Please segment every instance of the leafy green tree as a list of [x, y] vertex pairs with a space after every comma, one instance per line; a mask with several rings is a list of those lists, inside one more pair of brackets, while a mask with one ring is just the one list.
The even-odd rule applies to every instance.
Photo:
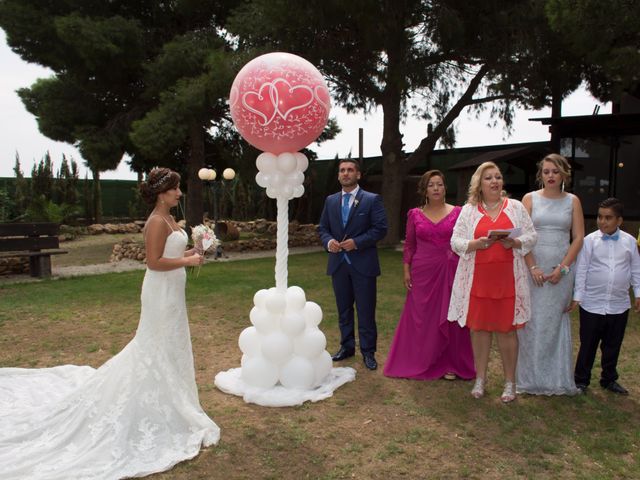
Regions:
[[[55, 167], [48, 151], [39, 162], [32, 167], [30, 186], [24, 205], [21, 205], [20, 215], [32, 221], [44, 221], [61, 223], [70, 221], [79, 215], [80, 210], [78, 203], [76, 187], [78, 180], [78, 172], [77, 165], [72, 159], [71, 168], [65, 156], [62, 156], [61, 166], [56, 175], [54, 176]], [[20, 169], [19, 160], [16, 158], [16, 165], [13, 170], [16, 175], [16, 199], [21, 198], [23, 193], [17, 194], [24, 190], [27, 184]]]
[[582, 59], [582, 72], [591, 92], [603, 101], [618, 100], [624, 91], [628, 91], [640, 97], [640, 41], [638, 37], [640, 30], [640, 2], [633, 0], [610, 0], [605, 2], [596, 0], [547, 0], [546, 11], [550, 23], [554, 30], [566, 40], [568, 47], [574, 54]]
[[82, 213], [84, 217], [86, 222], [91, 222], [95, 220], [93, 216], [93, 194], [91, 185], [88, 178], [86, 173], [82, 183]]
[[[350, 111], [371, 111], [379, 107], [383, 113], [383, 127], [381, 147], [384, 173], [382, 191], [389, 220], [388, 244], [399, 241], [401, 197], [404, 177], [420, 162], [427, 160], [437, 143], [450, 147], [455, 141], [455, 121], [465, 108], [477, 111], [490, 106], [494, 118], [510, 125], [514, 108], [518, 102], [551, 102], [550, 96], [539, 91], [543, 85], [538, 75], [527, 76], [537, 43], [548, 29], [541, 13], [542, 2], [531, 0], [469, 2], [465, 0], [354, 0], [347, 2], [336, 0], [310, 0], [295, 6], [284, 0], [253, 0], [243, 4], [231, 19], [229, 29], [238, 35], [240, 48], [270, 47], [302, 55], [320, 68], [331, 83], [334, 100]], [[414, 152], [407, 156], [403, 151], [401, 124], [408, 115], [414, 115], [433, 125]], [[558, 80], [559, 90], [565, 92], [570, 88], [565, 81]], [[529, 87], [529, 91], [522, 92], [523, 85]]]
[[54, 199], [58, 203], [65, 203], [71, 205], [76, 205], [78, 202], [78, 189], [79, 175], [77, 163], [73, 159], [69, 162], [66, 156], [63, 153], [61, 164], [56, 177], [56, 181], [54, 185], [55, 192]]
[[26, 212], [25, 217], [32, 221], [36, 221], [60, 223], [66, 223], [77, 217], [80, 209], [76, 206], [63, 203], [59, 205], [43, 195], [39, 195], [33, 198]]
[[47, 198], [52, 198], [53, 188], [53, 167], [49, 151], [43, 157], [38, 163], [33, 165], [31, 173], [31, 197], [34, 198], [39, 196], [43, 196]]
[[[116, 168], [125, 150], [130, 116], [135, 115], [135, 98], [140, 89], [136, 87], [136, 75], [144, 58], [144, 49], [138, 40], [143, 27], [137, 21], [118, 15], [117, 4], [93, 1], [81, 2], [40, 2], [36, 0], [5, 0], [0, 5], [0, 25], [6, 30], [8, 43], [23, 59], [51, 68], [54, 73], [53, 77], [38, 80], [30, 87], [18, 91], [28, 111], [35, 115], [41, 132], [50, 138], [74, 144], [79, 148], [87, 165], [93, 171], [97, 189], [100, 172]], [[95, 200], [100, 204], [98, 195]]]
[[205, 166], [205, 143], [208, 136], [207, 127], [224, 119], [226, 112], [225, 100], [234, 74], [225, 41], [216, 34], [215, 26], [176, 36], [164, 45], [161, 53], [145, 69], [145, 82], [147, 86], [144, 96], [157, 103], [143, 118], [133, 123], [131, 138], [136, 148], [147, 158], [160, 159], [172, 156], [178, 151], [186, 153], [183, 160], [187, 195], [186, 218], [188, 225], [195, 225], [202, 222], [203, 209], [202, 182], [197, 175], [198, 171]]
[[[162, 78], [150, 78], [147, 69], [162, 52], [164, 44], [191, 32], [206, 32], [216, 38], [221, 34], [216, 22], [233, 2], [229, 1], [199, 2], [188, 0], [161, 2], [142, 0], [135, 2], [103, 2], [95, 0], [75, 1], [3, 0], [0, 4], [0, 26], [6, 30], [8, 43], [23, 59], [49, 67], [55, 72], [51, 78], [38, 80], [32, 87], [18, 92], [28, 110], [36, 116], [41, 131], [48, 137], [77, 145], [94, 178], [95, 217], [99, 217], [99, 180], [101, 172], [116, 168], [126, 151], [141, 161], [145, 160], [129, 138], [132, 123], [158, 107], [160, 90], [149, 82], [162, 83]], [[202, 138], [206, 122], [191, 121], [186, 127], [193, 136]], [[184, 67], [176, 56], [168, 86], [173, 85]], [[176, 91], [206, 88], [196, 80], [192, 85], [176, 84]], [[187, 156], [200, 154], [198, 141], [194, 141]], [[164, 158], [154, 158], [158, 164]], [[199, 195], [197, 190], [190, 195]]]
[[25, 212], [28, 206], [30, 195], [30, 188], [29, 181], [25, 178], [21, 168], [19, 154], [16, 152], [15, 162], [13, 170], [15, 177], [15, 189], [13, 197], [14, 203], [14, 209], [12, 217], [15, 218], [20, 218]]
[[12, 217], [12, 212], [15, 208], [15, 203], [7, 189], [3, 187], [4, 188], [0, 188], [0, 222], [8, 222]]

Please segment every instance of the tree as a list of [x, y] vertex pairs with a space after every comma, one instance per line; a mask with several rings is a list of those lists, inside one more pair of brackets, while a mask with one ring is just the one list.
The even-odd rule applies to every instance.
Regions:
[[[438, 142], [447, 147], [455, 143], [455, 120], [465, 108], [480, 110], [490, 103], [495, 117], [510, 125], [513, 108], [517, 102], [526, 102], [535, 96], [530, 93], [540, 87], [539, 77], [522, 74], [530, 69], [533, 47], [540, 38], [540, 31], [549, 31], [545, 22], [534, 24], [540, 17], [542, 2], [533, 0], [469, 2], [464, 0], [354, 0], [347, 2], [336, 0], [311, 0], [292, 8], [286, 0], [253, 0], [239, 8], [229, 24], [230, 30], [240, 36], [240, 47], [267, 45], [302, 55], [320, 68], [330, 81], [334, 99], [349, 111], [370, 111], [379, 107], [384, 115], [381, 148], [383, 159], [383, 195], [389, 221], [388, 244], [399, 241], [401, 196], [404, 177], [420, 162], [428, 158]], [[400, 124], [410, 113], [434, 125], [411, 155], [404, 154]], [[537, 90], [535, 97], [537, 102], [550, 102], [551, 98]], [[528, 95], [521, 95], [516, 88], [524, 85], [532, 88]], [[565, 81], [559, 82], [565, 92], [568, 87]]]
[[49, 152], [47, 152], [44, 156], [38, 163], [33, 165], [31, 173], [31, 198], [42, 196], [46, 198], [52, 198], [53, 188], [53, 166]]
[[[0, 4], [0, 24], [6, 31], [8, 44], [24, 59], [51, 68], [55, 74], [51, 77], [39, 80], [30, 87], [18, 91], [28, 111], [35, 115], [41, 132], [50, 138], [74, 144], [79, 148], [87, 165], [94, 174], [96, 193], [99, 193], [99, 172], [116, 168], [125, 150], [128, 132], [127, 125], [135, 114], [136, 98], [140, 88], [135, 81], [146, 52], [140, 40], [143, 29], [141, 22], [119, 15], [127, 7], [118, 9], [118, 4], [93, 1], [81, 2], [39, 2], [35, 0], [20, 1], [6, 0]], [[100, 196], [96, 195], [97, 206], [94, 215], [99, 218]], [[140, 6], [140, 11], [151, 11], [144, 1]]]
[[[68, 190], [74, 189], [77, 182], [77, 166], [74, 161], [70, 170], [65, 156], [62, 157], [62, 163], [58, 174], [54, 177], [54, 166], [48, 151], [39, 162], [32, 167], [30, 187], [26, 204], [19, 214], [33, 221], [63, 222], [71, 220], [78, 215], [79, 209], [76, 203], [76, 193]], [[14, 170], [16, 174], [16, 198], [20, 198], [18, 194], [22, 188], [21, 184], [24, 180], [17, 160]]]
[[[92, 172], [96, 190], [99, 186], [99, 173], [116, 167], [126, 151], [137, 159], [136, 166], [150, 163], [129, 139], [132, 122], [143, 118], [148, 111], [157, 108], [158, 99], [154, 97], [154, 85], [164, 79], [149, 79], [147, 68], [163, 51], [164, 44], [191, 31], [218, 36], [216, 20], [229, 8], [230, 1], [204, 2], [185, 0], [166, 2], [143, 0], [137, 2], [65, 1], [42, 2], [38, 0], [4, 0], [0, 5], [0, 26], [6, 30], [8, 43], [23, 59], [49, 67], [54, 71], [54, 77], [39, 80], [30, 88], [19, 92], [28, 110], [37, 117], [40, 130], [50, 138], [76, 144]], [[203, 138], [205, 123], [190, 122], [188, 128], [192, 135]], [[171, 78], [179, 78], [183, 66], [176, 60]], [[199, 155], [200, 144], [194, 140], [189, 156]], [[97, 189], [94, 194], [96, 209], [94, 215], [99, 217], [100, 197]], [[194, 187], [191, 195], [197, 196], [199, 189]]]
[[226, 112], [225, 101], [233, 76], [229, 54], [224, 41], [218, 36], [214, 26], [178, 35], [164, 45], [160, 54], [146, 67], [145, 82], [147, 87], [144, 93], [145, 98], [156, 99], [156, 105], [141, 119], [133, 123], [131, 138], [137, 150], [148, 158], [166, 158], [181, 150], [187, 152], [185, 169], [187, 197], [186, 218], [188, 224], [192, 226], [202, 222], [203, 208], [202, 183], [196, 174], [205, 164], [205, 141], [208, 135], [207, 127], [223, 120]]
[[25, 178], [21, 168], [19, 154], [16, 153], [13, 171], [16, 179], [15, 182], [14, 203], [14, 208], [13, 217], [20, 218], [25, 212], [28, 206], [30, 195], [29, 188], [29, 182]]
[[629, 91], [640, 98], [640, 7], [640, 3], [634, 0], [612, 0], [605, 2], [594, 0], [547, 0], [546, 13], [554, 30], [566, 40], [568, 48], [577, 56], [582, 59], [582, 72], [591, 92], [602, 101], [618, 100], [623, 91]]
[[1, 187], [0, 190], [0, 222], [5, 222], [9, 221], [12, 217], [12, 212], [15, 208], [14, 202], [10, 195], [5, 187]]
[[71, 158], [70, 163], [63, 153], [60, 167], [56, 176], [57, 180], [54, 185], [55, 194], [54, 199], [59, 203], [65, 203], [69, 205], [76, 205], [78, 201], [78, 191], [79, 175], [77, 163]]

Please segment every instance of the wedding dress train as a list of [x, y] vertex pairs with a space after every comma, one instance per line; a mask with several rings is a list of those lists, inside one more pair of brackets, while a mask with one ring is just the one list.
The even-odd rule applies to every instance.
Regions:
[[[0, 368], [0, 479], [68, 480], [75, 479], [116, 479], [142, 476], [169, 469], [177, 463], [197, 455], [201, 447], [218, 443], [220, 429], [204, 412], [199, 404], [185, 300], [185, 269], [181, 268], [165, 272], [147, 270], [142, 287], [140, 322], [135, 336], [123, 350], [97, 369], [86, 366], [67, 365], [43, 369]], [[166, 240], [164, 257], [176, 258], [183, 255], [188, 240], [184, 231], [173, 231]]]

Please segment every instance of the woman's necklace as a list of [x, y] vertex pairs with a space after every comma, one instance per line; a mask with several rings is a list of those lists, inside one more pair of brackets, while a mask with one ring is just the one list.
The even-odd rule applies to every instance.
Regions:
[[[484, 211], [485, 215], [489, 217], [492, 222], [495, 222], [498, 218], [502, 212], [502, 210], [504, 206], [504, 200], [502, 197], [499, 201], [490, 206], [488, 205], [483, 201], [482, 200], [482, 204]], [[494, 214], [493, 215], [489, 213], [489, 210], [491, 210], [495, 209], [498, 205], [500, 205], [500, 209]]]
[[499, 199], [498, 201], [491, 205], [487, 204], [483, 199], [482, 204], [483, 207], [486, 211], [495, 209], [502, 201], [502, 199]]

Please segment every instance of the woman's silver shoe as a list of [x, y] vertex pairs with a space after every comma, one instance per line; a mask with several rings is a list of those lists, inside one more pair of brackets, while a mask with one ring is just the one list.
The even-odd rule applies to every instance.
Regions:
[[515, 382], [511, 382], [507, 381], [505, 383], [503, 392], [501, 396], [501, 401], [504, 403], [510, 403], [516, 399], [516, 387]]
[[481, 398], [484, 394], [485, 381], [483, 378], [477, 377], [473, 388], [471, 391], [471, 395], [475, 398], [477, 399]]

